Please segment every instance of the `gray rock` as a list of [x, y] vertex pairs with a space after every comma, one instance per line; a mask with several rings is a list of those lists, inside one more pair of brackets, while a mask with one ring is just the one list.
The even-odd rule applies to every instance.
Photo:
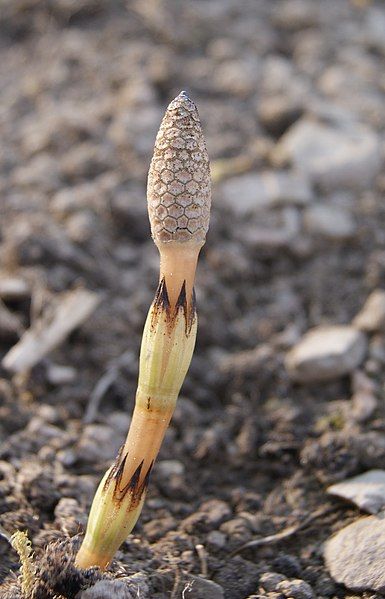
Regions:
[[177, 460], [161, 460], [157, 465], [158, 474], [164, 478], [167, 478], [171, 476], [180, 476], [184, 474], [185, 468], [183, 463]]
[[301, 383], [332, 380], [348, 373], [355, 369], [362, 361], [365, 355], [367, 347], [367, 342], [364, 334], [352, 327], [340, 325], [342, 326], [320, 326], [310, 330], [286, 355], [285, 365], [289, 375], [292, 379]]
[[75, 499], [68, 497], [62, 497], [57, 504], [54, 511], [55, 517], [55, 524], [64, 532], [69, 535], [74, 535], [78, 533], [80, 529], [85, 527], [87, 523], [87, 515], [84, 510]]
[[361, 125], [351, 123], [338, 127], [302, 119], [293, 125], [280, 140], [275, 149], [274, 156], [278, 163], [289, 162], [306, 175], [315, 183], [327, 189], [332, 189], [340, 187], [353, 188], [364, 188], [371, 184], [374, 178], [379, 172], [381, 168], [381, 149], [378, 136], [369, 129]]
[[130, 110], [123, 111], [115, 116], [107, 132], [109, 139], [120, 149], [128, 147], [132, 147], [139, 154], [147, 157], [151, 155], [158, 126], [163, 115], [161, 109], [156, 106], [149, 105], [139, 108], [134, 111]]
[[259, 101], [257, 108], [258, 117], [261, 124], [268, 132], [274, 135], [280, 135], [301, 116], [302, 108], [300, 103], [292, 100], [283, 94], [281, 95], [269, 96]]
[[354, 326], [364, 331], [371, 332], [383, 330], [385, 329], [385, 291], [381, 289], [377, 289], [370, 294], [361, 311], [358, 313], [353, 322]]
[[91, 587], [81, 592], [78, 599], [106, 599], [107, 597], [111, 599], [136, 599], [139, 597], [142, 599], [149, 599], [149, 587], [144, 575], [140, 574], [137, 574], [133, 576], [118, 580], [101, 580]]
[[333, 579], [340, 584], [344, 584], [347, 588], [358, 591], [365, 590], [372, 590], [383, 593], [385, 589], [384, 548], [385, 524], [385, 514], [362, 518], [339, 531], [336, 535], [329, 539], [325, 545], [324, 554], [326, 565]]
[[364, 422], [370, 418], [377, 407], [378, 403], [377, 399], [372, 393], [365, 391], [358, 391], [351, 397], [352, 405], [350, 412], [350, 416], [357, 422]]
[[327, 489], [328, 493], [342, 498], [352, 502], [361, 509], [370, 513], [375, 514], [385, 507], [385, 470], [372, 470], [363, 474], [333, 485]]
[[47, 379], [52, 385], [59, 386], [73, 382], [75, 379], [77, 374], [76, 369], [70, 366], [66, 366], [52, 363], [47, 367]]
[[209, 532], [206, 539], [206, 540], [209, 550], [210, 548], [215, 549], [222, 549], [226, 544], [226, 535], [223, 533], [219, 531], [214, 530], [210, 532]]
[[212, 499], [205, 502], [200, 506], [199, 511], [195, 512], [183, 520], [181, 524], [181, 528], [189, 532], [196, 530], [201, 525], [206, 525], [210, 529], [217, 527], [231, 516], [231, 511], [227, 503], [221, 500]]
[[306, 229], [311, 233], [319, 235], [330, 239], [339, 240], [343, 240], [353, 236], [356, 230], [356, 226], [354, 221], [350, 212], [342, 208], [328, 204], [317, 204], [306, 209], [304, 217], [304, 224]]
[[224, 599], [224, 591], [222, 587], [216, 583], [198, 576], [190, 576], [188, 581], [185, 586], [182, 596], [187, 599]]
[[88, 424], [84, 428], [77, 447], [78, 456], [81, 461], [86, 463], [101, 462], [114, 458], [124, 440], [124, 435], [109, 426], [98, 424]]
[[295, 599], [313, 599], [314, 595], [312, 589], [309, 584], [302, 580], [298, 579], [292, 580], [284, 580], [278, 585], [277, 590], [281, 592], [286, 598]]
[[294, 172], [284, 171], [266, 171], [260, 174], [254, 173], [250, 173], [229, 179], [222, 184], [222, 194], [223, 203], [239, 216], [245, 216], [257, 212], [262, 209], [271, 208], [288, 204], [301, 205], [307, 205], [313, 198], [312, 190], [306, 177]]
[[261, 575], [260, 580], [260, 584], [265, 591], [269, 592], [276, 591], [280, 583], [286, 580], [284, 575], [274, 572], [266, 572]]
[[366, 40], [369, 45], [374, 47], [385, 54], [385, 37], [384, 33], [385, 29], [385, 15], [381, 6], [377, 8], [373, 6], [374, 7], [370, 7], [367, 13], [366, 24]]
[[233, 94], [242, 98], [248, 96], [254, 92], [258, 79], [258, 65], [255, 59], [249, 60], [227, 60], [217, 66], [214, 71], [214, 85], [219, 91], [228, 94]]

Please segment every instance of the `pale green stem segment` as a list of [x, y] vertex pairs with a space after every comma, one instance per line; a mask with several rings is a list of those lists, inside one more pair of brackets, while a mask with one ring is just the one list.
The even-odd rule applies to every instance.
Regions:
[[141, 344], [139, 378], [134, 412], [126, 442], [113, 466], [107, 471], [98, 488], [91, 509], [85, 538], [76, 559], [77, 566], [83, 568], [97, 565], [105, 569], [119, 547], [132, 530], [140, 514], [144, 501], [150, 473], [174, 410], [178, 395], [191, 361], [196, 338], [197, 320], [193, 298], [187, 303], [184, 281], [177, 302], [171, 306], [164, 277], [163, 277], [147, 317]]

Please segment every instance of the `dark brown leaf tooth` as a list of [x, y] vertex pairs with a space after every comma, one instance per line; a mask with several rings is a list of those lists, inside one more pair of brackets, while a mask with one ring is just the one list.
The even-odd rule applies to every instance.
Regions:
[[194, 102], [182, 91], [171, 103], [166, 112], [156, 139], [154, 152], [149, 171], [147, 193], [149, 215], [154, 242], [179, 242], [192, 241], [203, 245], [208, 230], [211, 200], [211, 187], [209, 161], [198, 112]]
[[185, 326], [186, 335], [189, 335], [196, 316], [195, 292], [193, 288], [190, 310], [188, 309], [186, 293], [186, 284], [184, 280], [175, 307], [173, 311], [170, 310], [170, 303], [166, 283], [164, 278], [162, 278], [157, 289], [154, 300], [151, 321], [151, 327], [153, 330], [158, 321], [159, 317], [162, 313], [166, 313], [166, 319], [167, 323], [170, 327], [170, 333], [180, 308], [183, 310], [186, 327]]

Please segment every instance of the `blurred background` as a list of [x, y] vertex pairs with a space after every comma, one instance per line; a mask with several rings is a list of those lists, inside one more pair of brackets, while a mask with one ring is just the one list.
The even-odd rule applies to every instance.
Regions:
[[[384, 131], [385, 127], [385, 10], [383, 1], [357, 0], [137, 0], [2, 0], [0, 18], [0, 351], [4, 358], [29, 328], [36, 334], [64, 316], [73, 322], [59, 339], [31, 361], [4, 360], [1, 375], [0, 459], [9, 461], [16, 472], [34, 455], [33, 475], [24, 484], [22, 503], [38, 520], [24, 518], [38, 549], [41, 529], [60, 531], [60, 517], [54, 514], [62, 494], [76, 501], [81, 524], [96, 481], [121, 444], [128, 426], [135, 393], [139, 345], [144, 319], [157, 285], [158, 255], [150, 236], [146, 207], [146, 178], [155, 138], [167, 104], [184, 88], [198, 105], [212, 166], [213, 192], [212, 223], [200, 264], [196, 288], [200, 321], [196, 353], [166, 442], [138, 533], [151, 542], [160, 538], [150, 527], [154, 512], [166, 519], [165, 534], [205, 502], [219, 497], [229, 508], [220, 521], [240, 512], [260, 513], [260, 531], [284, 522], [293, 509], [314, 509], [325, 500], [316, 484], [338, 480], [363, 469], [349, 438], [385, 427], [379, 399], [384, 393], [385, 338], [381, 332], [385, 319], [384, 296], [379, 302], [377, 324], [361, 325], [352, 358], [350, 344], [343, 347], [344, 368], [330, 369], [321, 388], [317, 383], [317, 362], [309, 367], [313, 374], [301, 376], [301, 357], [286, 358], [308, 330], [317, 325], [350, 325], [371, 292], [385, 285]], [[217, 578], [229, 597], [246, 597], [259, 576], [253, 559], [242, 561], [246, 573], [235, 589], [219, 564]], [[326, 576], [319, 556], [313, 558], [302, 546], [293, 548], [301, 577], [311, 563], [314, 587]], [[259, 524], [221, 530], [230, 549], [251, 538]], [[365, 386], [373, 397], [368, 415], [356, 397], [357, 419], [350, 419], [352, 396]], [[2, 526], [13, 527], [20, 506], [3, 504]], [[66, 304], [72, 293], [84, 287], [90, 307], [81, 315], [84, 296]], [[349, 462], [333, 461], [340, 450], [353, 459]], [[279, 553], [267, 549], [264, 559], [271, 563]], [[214, 466], [226, 459], [226, 472]], [[322, 462], [319, 442], [329, 457]], [[45, 490], [38, 487], [44, 470]]]

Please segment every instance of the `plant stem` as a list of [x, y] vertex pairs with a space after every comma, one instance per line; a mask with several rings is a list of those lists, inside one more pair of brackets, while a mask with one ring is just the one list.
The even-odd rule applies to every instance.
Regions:
[[141, 347], [138, 384], [135, 407], [127, 438], [114, 464], [105, 475], [98, 488], [91, 509], [85, 537], [76, 559], [76, 565], [81, 568], [93, 566], [107, 567], [116, 551], [133, 528], [141, 512], [152, 468], [173, 413], [178, 395], [191, 361], [196, 338], [197, 322], [193, 287], [198, 256], [207, 232], [210, 204], [210, 176], [207, 154], [196, 107], [183, 91], [169, 106], [158, 134], [148, 179], [148, 201], [150, 222], [154, 239], [160, 254], [160, 276], [159, 285], [145, 324]]

